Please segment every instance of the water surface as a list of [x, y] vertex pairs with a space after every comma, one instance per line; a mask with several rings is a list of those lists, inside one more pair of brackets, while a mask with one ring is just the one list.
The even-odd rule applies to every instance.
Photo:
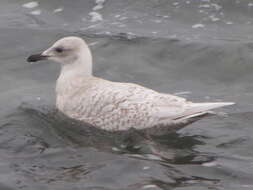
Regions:
[[[208, 189], [249, 190], [253, 188], [253, 164], [252, 144], [253, 106], [252, 101], [253, 95], [252, 12], [252, 1], [226, 0], [221, 2], [212, 0], [192, 1], [143, 0], [137, 1], [131, 0], [125, 1], [108, 0], [103, 3], [96, 3], [92, 0], [86, 1], [39, 1], [28, 5], [29, 1], [12, 1], [2, 0], [0, 8], [0, 56], [1, 60], [0, 69], [0, 189], [9, 190], [24, 189], [28, 190], [47, 189], [65, 190], [102, 189], [110, 190], [127, 189], [150, 189], [203, 190]], [[90, 44], [94, 57], [94, 75], [116, 81], [134, 82], [162, 92], [174, 93], [194, 101], [235, 101], [238, 105], [218, 110], [219, 114], [194, 123], [179, 131], [156, 136], [132, 130], [125, 133], [107, 133], [56, 114], [54, 105], [55, 101], [54, 87], [60, 68], [58, 64], [47, 61], [31, 65], [25, 61], [27, 56], [45, 49], [56, 40], [67, 35], [76, 35], [85, 39]]]

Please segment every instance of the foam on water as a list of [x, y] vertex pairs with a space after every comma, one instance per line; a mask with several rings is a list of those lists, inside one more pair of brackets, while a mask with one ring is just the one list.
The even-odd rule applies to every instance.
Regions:
[[57, 8], [56, 10], [55, 8], [53, 12], [56, 13], [61, 12], [65, 9], [63, 8]]
[[107, 1], [105, 0], [95, 0], [95, 5], [92, 9], [93, 11], [89, 13], [89, 16], [91, 16], [91, 20], [89, 21], [94, 22], [102, 21], [103, 19], [103, 17], [101, 13], [97, 12], [99, 10], [103, 9], [104, 5], [104, 3]]
[[204, 28], [206, 26], [203, 24], [196, 24], [192, 25], [192, 28], [196, 29], [197, 28]]
[[36, 10], [32, 11], [31, 10], [30, 14], [35, 15], [41, 15], [41, 10], [39, 9]]
[[31, 2], [26, 3], [22, 5], [24, 8], [28, 8], [31, 9], [39, 6], [39, 3], [35, 1], [31, 1]]
[[221, 18], [219, 18], [214, 15], [210, 15], [209, 17], [213, 23], [214, 22], [221, 20], [219, 19]]
[[90, 22], [91, 21], [92, 22], [96, 22], [104, 20], [103, 19], [103, 18], [101, 14], [97, 12], [91, 12], [90, 11], [89, 16], [91, 16]]

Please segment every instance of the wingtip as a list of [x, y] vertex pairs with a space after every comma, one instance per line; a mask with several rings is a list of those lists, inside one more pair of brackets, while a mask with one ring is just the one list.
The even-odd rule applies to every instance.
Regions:
[[214, 107], [215, 108], [227, 106], [233, 105], [236, 103], [234, 102], [215, 102], [211, 103], [206, 103], [210, 105], [210, 106], [213, 105]]
[[234, 105], [236, 103], [232, 102], [208, 102], [204, 103], [195, 103], [191, 104], [190, 108], [188, 109], [191, 110], [191, 113], [204, 112], [214, 109], [219, 108], [226, 106]]
[[225, 105], [223, 106], [235, 105], [237, 103], [233, 102], [221, 102], [221, 104]]

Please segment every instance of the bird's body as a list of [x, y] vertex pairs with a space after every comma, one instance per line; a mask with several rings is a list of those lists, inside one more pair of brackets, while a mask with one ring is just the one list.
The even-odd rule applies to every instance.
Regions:
[[56, 85], [56, 105], [58, 109], [69, 117], [89, 123], [96, 127], [103, 129], [112, 131], [125, 130], [132, 128], [141, 129], [145, 129], [157, 126], [165, 126], [169, 127], [176, 124], [186, 123], [191, 119], [197, 116], [205, 114], [208, 110], [224, 106], [234, 104], [225, 102], [215, 103], [194, 103], [187, 101], [183, 98], [168, 94], [163, 94], [136, 84], [130, 83], [125, 83], [113, 82], [92, 76], [92, 58], [88, 47], [82, 39], [75, 37], [68, 37], [58, 41], [49, 49], [44, 52], [44, 57], [55, 56], [51, 53], [59, 46], [69, 49], [71, 48], [67, 45], [72, 42], [71, 47], [77, 46], [73, 56], [63, 57], [61, 62], [59, 56], [51, 59], [62, 63], [62, 69]]
[[[135, 84], [127, 83], [118, 83], [109, 81], [94, 77], [73, 76], [69, 76], [68, 82], [59, 78], [57, 82], [57, 108], [67, 115], [73, 118], [87, 122], [95, 126], [98, 126], [103, 129], [112, 130], [126, 130], [132, 127], [135, 127], [141, 129], [148, 128], [155, 125], [166, 124], [172, 124], [173, 120], [180, 115], [179, 113], [183, 111], [186, 101], [181, 98], [169, 95], [158, 93], [154, 91]], [[169, 114], [162, 116], [162, 112], [167, 106]]]

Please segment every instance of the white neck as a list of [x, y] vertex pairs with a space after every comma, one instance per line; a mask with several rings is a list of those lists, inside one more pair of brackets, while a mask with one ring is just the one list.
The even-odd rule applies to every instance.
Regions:
[[86, 50], [80, 51], [80, 53], [77, 57], [77, 59], [73, 60], [73, 63], [63, 63], [62, 65], [60, 77], [65, 77], [63, 78], [70, 76], [76, 76], [80, 75], [85, 76], [92, 76], [92, 57], [90, 52], [89, 49], [84, 49]]

